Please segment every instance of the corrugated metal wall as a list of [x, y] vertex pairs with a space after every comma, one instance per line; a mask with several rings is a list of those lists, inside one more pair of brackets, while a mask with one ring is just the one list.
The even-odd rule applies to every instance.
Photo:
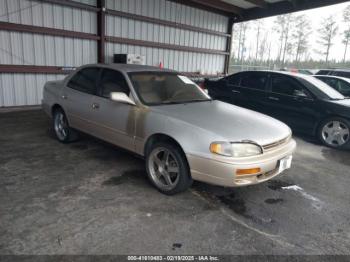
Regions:
[[[58, 66], [68, 67], [97, 62], [97, 55], [96, 51], [97, 45], [96, 41], [83, 39], [76, 39], [65, 37], [52, 36], [29, 33], [2, 31], [0, 29], [0, 64], [33, 65]], [[96, 33], [96, 13], [79, 9], [35, 1], [25, 0], [0, 0], [0, 21], [21, 24], [38, 26], [90, 33]], [[66, 75], [32, 74], [4, 73], [0, 75], [0, 106], [36, 105], [41, 103], [42, 95], [42, 89], [45, 82], [51, 80], [61, 79]], [[93, 5], [97, 5], [95, 0], [75, 0], [75, 1]]]
[[9, 106], [26, 105], [36, 105], [41, 103], [43, 87], [45, 82], [49, 81], [63, 79], [65, 75], [36, 74], [15, 74], [4, 73], [0, 75], [0, 106], [5, 107]]
[[[0, 64], [33, 65], [68, 67], [97, 62], [97, 41], [91, 40], [17, 32], [0, 31]], [[0, 0], [0, 21], [13, 23], [45, 27], [97, 34], [97, 13], [65, 6], [28, 0]], [[124, 18], [106, 15], [106, 35], [131, 39], [150, 41], [160, 43], [225, 51], [227, 38], [222, 36], [186, 30]], [[217, 31], [227, 33], [228, 18], [220, 15], [208, 12], [165, 0], [106, 0], [106, 7], [111, 9], [179, 23]], [[181, 71], [194, 72], [199, 72], [203, 74], [214, 74], [224, 72], [225, 55], [171, 50], [164, 49], [112, 43], [106, 42], [106, 62], [112, 62], [112, 54], [117, 53], [129, 53], [145, 55], [147, 65], [158, 65], [161, 61], [165, 67]], [[36, 105], [41, 103], [43, 85], [47, 80], [60, 79], [65, 75], [0, 73], [0, 106]], [[73, 0], [75, 1], [95, 6], [97, 0]]]
[[[226, 37], [180, 29], [124, 18], [108, 15], [106, 21], [106, 35], [169, 44], [225, 51], [227, 38]], [[106, 5], [108, 9], [120, 11], [169, 21], [203, 28], [225, 33], [227, 32], [228, 18], [223, 16], [165, 0], [107, 0]], [[132, 53], [146, 55], [146, 63], [149, 65], [159, 65], [160, 61], [166, 67], [181, 71], [192, 72], [201, 72], [205, 74], [211, 74], [222, 73], [224, 70], [225, 55], [205, 54], [145, 47], [108, 43], [106, 49], [106, 61], [111, 62], [113, 53]]]

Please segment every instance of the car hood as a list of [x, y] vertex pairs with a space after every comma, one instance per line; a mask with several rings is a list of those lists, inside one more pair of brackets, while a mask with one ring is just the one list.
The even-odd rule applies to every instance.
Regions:
[[288, 126], [277, 120], [268, 116], [246, 109], [219, 101], [209, 101], [207, 102], [198, 102], [183, 104], [154, 106], [151, 110], [160, 114], [171, 117], [212, 133], [215, 137], [224, 139], [231, 142], [237, 142], [246, 140], [255, 142], [260, 145], [264, 145], [276, 142], [287, 137], [292, 132]]

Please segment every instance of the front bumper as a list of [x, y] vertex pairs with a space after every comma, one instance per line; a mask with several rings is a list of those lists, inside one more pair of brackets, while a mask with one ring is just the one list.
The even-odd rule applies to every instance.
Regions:
[[[265, 152], [261, 155], [247, 158], [235, 159], [213, 155], [212, 158], [197, 156], [191, 154], [187, 154], [187, 157], [191, 171], [192, 179], [212, 184], [230, 187], [236, 187], [257, 184], [268, 180], [280, 174], [279, 165], [280, 160], [292, 155], [296, 148], [296, 143], [292, 138], [289, 142], [270, 151]], [[245, 169], [258, 168], [261, 170], [258, 174], [248, 175], [236, 175], [237, 169]]]

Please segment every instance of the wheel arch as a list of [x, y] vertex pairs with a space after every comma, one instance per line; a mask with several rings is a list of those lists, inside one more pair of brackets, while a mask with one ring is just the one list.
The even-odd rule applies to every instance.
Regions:
[[[159, 142], [166, 142], [176, 146], [181, 152], [183, 155], [186, 162], [187, 167], [189, 171], [190, 171], [190, 166], [186, 155], [185, 152], [179, 142], [174, 138], [169, 135], [161, 133], [155, 133], [148, 137], [144, 147], [144, 155], [145, 159], [148, 153], [148, 152], [154, 143]], [[191, 176], [191, 172], [188, 173], [190, 173], [190, 177]]]
[[145, 157], [146, 155], [153, 144], [160, 141], [161, 142], [167, 142], [176, 145], [181, 151], [184, 155], [185, 157], [186, 155], [182, 147], [178, 141], [169, 135], [161, 133], [155, 133], [148, 137], [148, 138], [145, 144], [143, 153], [144, 153]]
[[51, 110], [51, 116], [53, 116], [54, 112], [59, 109], [60, 109], [65, 113], [63, 108], [60, 104], [56, 103], [52, 105]]
[[350, 119], [341, 115], [333, 114], [331, 114], [326, 116], [322, 118], [320, 118], [320, 120], [315, 124], [314, 131], [314, 135], [318, 135], [319, 130], [321, 127], [321, 126], [326, 120], [334, 118], [340, 118], [346, 120], [348, 122], [350, 122]]

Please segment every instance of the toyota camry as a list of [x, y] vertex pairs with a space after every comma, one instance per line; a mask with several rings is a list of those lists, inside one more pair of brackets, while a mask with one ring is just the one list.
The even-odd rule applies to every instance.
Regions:
[[63, 80], [47, 82], [44, 87], [42, 105], [44, 110], [53, 120], [53, 129], [58, 140], [63, 143], [73, 142], [78, 136], [78, 130], [133, 152], [145, 158], [147, 174], [153, 185], [161, 192], [171, 195], [187, 189], [194, 180], [229, 187], [247, 186], [267, 181], [291, 167], [292, 157], [296, 144], [292, 138], [290, 128], [278, 120], [256, 112], [233, 105], [211, 99], [205, 92], [187, 77], [175, 71], [147, 66], [119, 64], [104, 65], [94, 64], [80, 67]]

